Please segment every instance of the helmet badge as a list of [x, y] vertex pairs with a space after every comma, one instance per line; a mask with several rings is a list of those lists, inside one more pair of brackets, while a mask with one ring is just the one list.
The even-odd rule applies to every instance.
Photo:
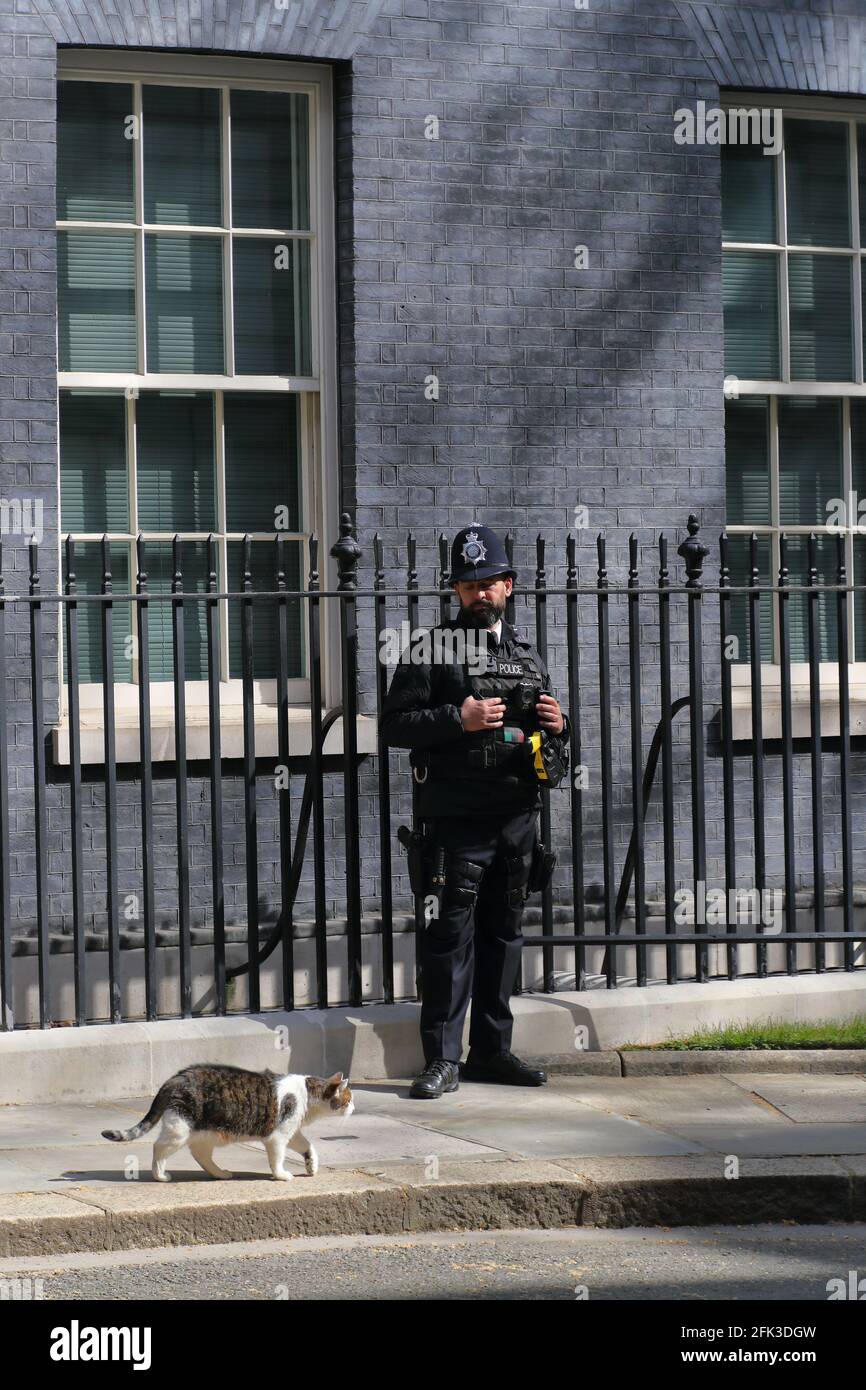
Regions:
[[477, 531], [468, 531], [461, 552], [463, 558], [468, 564], [477, 565], [486, 559], [487, 551], [483, 543], [479, 538]]

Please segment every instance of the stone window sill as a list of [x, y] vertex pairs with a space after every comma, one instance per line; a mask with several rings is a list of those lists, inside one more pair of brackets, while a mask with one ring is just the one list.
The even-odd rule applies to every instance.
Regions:
[[[735, 741], [752, 741], [752, 710], [751, 691], [748, 686], [734, 686], [732, 692], [732, 736]], [[782, 739], [781, 692], [777, 683], [762, 688], [762, 730], [764, 739]], [[822, 738], [839, 737], [839, 699], [838, 684], [821, 681], [820, 718]], [[792, 738], [799, 739], [812, 737], [808, 685], [792, 684]], [[866, 735], [866, 684], [859, 678], [852, 679], [849, 687], [850, 707], [850, 732], [852, 737]]]
[[[117, 763], [140, 764], [141, 756], [138, 713], [136, 709], [118, 709], [115, 722], [116, 759]], [[81, 765], [101, 765], [105, 762], [104, 727], [101, 711], [83, 709], [80, 721]], [[151, 720], [151, 762], [173, 761], [175, 757], [174, 711], [163, 707], [152, 710]], [[189, 761], [210, 761], [208, 707], [189, 706], [186, 718], [186, 756]], [[258, 703], [254, 710], [256, 756], [264, 758], [277, 757], [279, 752], [277, 706]], [[243, 755], [243, 711], [240, 705], [224, 705], [220, 711], [221, 751], [223, 759], [240, 759]], [[289, 709], [289, 750], [291, 758], [310, 755], [312, 740], [310, 713], [308, 709]], [[68, 766], [70, 761], [70, 729], [68, 715], [64, 715], [59, 725], [52, 730], [52, 756], [55, 766]], [[359, 715], [356, 722], [358, 753], [369, 754], [377, 752], [377, 720], [370, 716]], [[343, 721], [340, 717], [329, 730], [324, 743], [324, 755], [339, 756], [344, 752]]]

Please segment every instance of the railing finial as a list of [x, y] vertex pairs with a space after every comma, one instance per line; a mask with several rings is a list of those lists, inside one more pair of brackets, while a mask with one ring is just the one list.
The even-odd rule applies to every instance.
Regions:
[[687, 539], [678, 547], [677, 553], [683, 558], [688, 576], [686, 587], [691, 588], [696, 588], [700, 586], [704, 560], [709, 553], [709, 549], [697, 536], [700, 526], [698, 519], [694, 514], [690, 514], [687, 524], [689, 534]]
[[363, 552], [353, 533], [352, 521], [349, 513], [345, 512], [341, 515], [340, 528], [340, 537], [331, 548], [330, 553], [336, 560], [338, 568], [338, 590], [357, 589], [357, 562]]

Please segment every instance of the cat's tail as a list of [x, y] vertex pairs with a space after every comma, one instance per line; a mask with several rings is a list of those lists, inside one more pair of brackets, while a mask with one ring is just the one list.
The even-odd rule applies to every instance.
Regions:
[[147, 1114], [134, 1126], [128, 1130], [105, 1130], [101, 1132], [103, 1137], [114, 1142], [127, 1142], [135, 1140], [153, 1129], [168, 1106], [168, 1098], [161, 1089], [154, 1099]]

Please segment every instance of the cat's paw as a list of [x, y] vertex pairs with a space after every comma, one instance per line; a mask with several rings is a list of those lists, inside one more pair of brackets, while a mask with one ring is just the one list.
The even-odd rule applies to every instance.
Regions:
[[223, 1180], [232, 1179], [234, 1176], [233, 1172], [227, 1170], [220, 1169], [212, 1171], [211, 1176], [217, 1180]]
[[319, 1166], [318, 1156], [314, 1152], [305, 1156], [305, 1170], [308, 1176], [313, 1176], [318, 1172]]
[[153, 1169], [152, 1174], [155, 1181], [160, 1182], [169, 1182], [172, 1180], [170, 1174], [166, 1173], [161, 1173]]
[[286, 1182], [294, 1179], [294, 1174], [288, 1171], [281, 1171], [273, 1173], [274, 1180]]

